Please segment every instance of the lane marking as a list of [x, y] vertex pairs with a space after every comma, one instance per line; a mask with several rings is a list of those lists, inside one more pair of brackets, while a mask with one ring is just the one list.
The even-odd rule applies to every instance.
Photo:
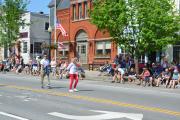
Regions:
[[50, 90], [40, 89], [36, 89], [25, 87], [11, 85], [7, 85], [6, 88], [10, 88], [14, 89], [23, 90], [29, 91], [37, 93], [41, 93], [50, 95], [55, 96], [68, 97], [70, 98], [83, 100], [91, 102], [104, 104], [108, 104], [121, 107], [125, 107], [139, 109], [147, 111], [156, 112], [157, 112], [170, 115], [176, 116], [180, 116], [180, 111], [175, 111], [161, 108], [145, 106], [137, 104], [126, 103], [124, 102], [117, 101], [101, 98], [90, 97], [88, 96], [76, 95], [69, 93], [61, 92], [57, 92]]
[[21, 120], [30, 120], [28, 119], [17, 116], [7, 113], [3, 112], [0, 112], [0, 115], [9, 116], [7, 117], [15, 118]]
[[143, 114], [126, 113], [117, 112], [103, 111], [96, 110], [92, 110], [90, 111], [102, 113], [103, 114], [98, 115], [81, 116], [71, 115], [55, 112], [49, 113], [48, 114], [50, 115], [63, 118], [77, 120], [105, 120], [112, 119], [123, 118], [127, 118], [133, 120], [142, 120], [143, 118]]

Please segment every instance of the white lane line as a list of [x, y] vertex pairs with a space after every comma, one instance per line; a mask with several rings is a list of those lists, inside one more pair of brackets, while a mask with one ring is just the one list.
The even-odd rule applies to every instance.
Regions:
[[79, 116], [66, 114], [56, 112], [48, 113], [50, 115], [63, 118], [67, 119], [80, 120], [107, 120], [121, 118], [128, 118], [132, 120], [142, 120], [143, 118], [143, 114], [126, 113], [117, 112], [103, 111], [102, 111], [96, 110], [92, 110], [90, 111], [102, 113], [98, 115], [83, 116]]
[[7, 113], [3, 112], [0, 112], [0, 115], [9, 116], [7, 117], [15, 118], [21, 120], [30, 120], [28, 119], [17, 116]]
[[2, 96], [1, 94], [0, 97]]

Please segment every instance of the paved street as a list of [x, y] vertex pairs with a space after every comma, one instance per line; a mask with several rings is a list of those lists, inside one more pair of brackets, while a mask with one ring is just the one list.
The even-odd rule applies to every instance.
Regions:
[[32, 77], [28, 75], [17, 75], [10, 73], [4, 74], [0, 73], [0, 120], [66, 120], [70, 119], [75, 120], [135, 120], [180, 120], [180, 88], [174, 90], [172, 89], [158, 88], [154, 88], [148, 87], [146, 88], [134, 85], [129, 85], [113, 84], [107, 81], [98, 81], [80, 80], [78, 88], [81, 91], [72, 93], [68, 93], [68, 87], [69, 81], [65, 79], [63, 80], [52, 80], [53, 89], [40, 89], [40, 81], [39, 77]]

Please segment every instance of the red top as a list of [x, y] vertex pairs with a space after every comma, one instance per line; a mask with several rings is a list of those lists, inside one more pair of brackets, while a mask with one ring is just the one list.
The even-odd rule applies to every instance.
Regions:
[[150, 74], [149, 70], [146, 70], [143, 75], [145, 77], [146, 77], [150, 76]]

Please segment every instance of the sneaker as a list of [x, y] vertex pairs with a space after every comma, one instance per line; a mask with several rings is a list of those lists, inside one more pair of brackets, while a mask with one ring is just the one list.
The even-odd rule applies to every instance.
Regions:
[[45, 86], [48, 87], [52, 85], [48, 84]]
[[80, 90], [74, 89], [75, 92], [78, 92]]
[[71, 90], [70, 88], [69, 92], [73, 92], [72, 88]]

